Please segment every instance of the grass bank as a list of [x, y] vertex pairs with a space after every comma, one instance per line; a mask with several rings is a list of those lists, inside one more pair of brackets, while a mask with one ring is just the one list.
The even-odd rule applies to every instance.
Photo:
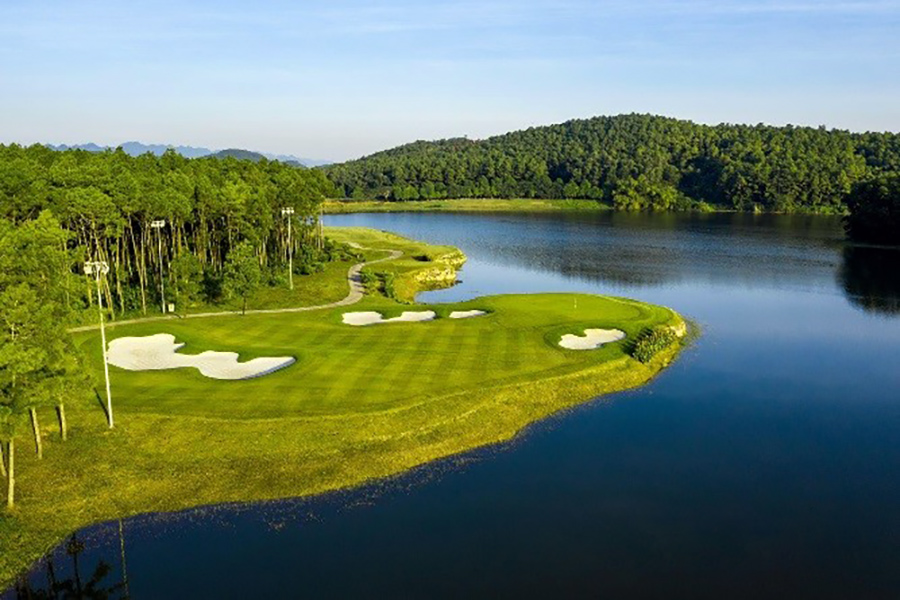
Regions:
[[642, 210], [618, 208], [605, 201], [581, 199], [519, 199], [476, 198], [472, 199], [452, 199], [397, 201], [369, 200], [329, 200], [324, 203], [324, 213], [329, 214], [422, 212], [450, 212], [493, 213], [514, 212], [529, 213], [568, 212], [596, 212], [615, 211], [626, 212], [717, 213], [776, 214], [841, 216], [847, 214], [845, 209], [825, 209], [810, 207], [799, 207], [790, 211], [764, 211], [760, 209], [741, 211], [731, 207], [711, 204], [700, 201], [693, 201], [686, 206], [672, 208], [665, 210], [648, 207]]
[[560, 211], [593, 212], [611, 210], [610, 205], [592, 200], [559, 199], [555, 200], [533, 199], [448, 199], [446, 200], [400, 201], [379, 201], [331, 200], [324, 203], [324, 212], [328, 214], [387, 212], [556, 212]]
[[[246, 381], [219, 381], [206, 378], [193, 369], [136, 372], [111, 369], [117, 427], [108, 431], [99, 402], [87, 399], [69, 404], [70, 440], [64, 443], [45, 430], [43, 461], [28, 452], [28, 437], [18, 440], [18, 508], [0, 514], [0, 589], [70, 533], [89, 524], [149, 512], [164, 512], [217, 503], [244, 502], [311, 495], [389, 476], [439, 458], [509, 439], [530, 423], [599, 395], [638, 386], [648, 381], [677, 354], [675, 345], [644, 365], [628, 356], [629, 342], [651, 325], [682, 323], [680, 317], [669, 309], [624, 299], [568, 294], [492, 296], [454, 305], [420, 306], [413, 310], [434, 309], [441, 318], [424, 323], [396, 323], [357, 328], [341, 323], [344, 311], [377, 310], [390, 317], [410, 308], [383, 297], [369, 296], [355, 306], [300, 313], [264, 314], [123, 324], [110, 331], [110, 338], [170, 333], [188, 345], [182, 351], [225, 350], [240, 352], [242, 360], [258, 356], [294, 355], [297, 363], [273, 374]], [[565, 351], [556, 344], [563, 333], [579, 333], [588, 327], [621, 328], [629, 338], [594, 351]], [[338, 234], [364, 245], [416, 244], [417, 251], [441, 257], [454, 249], [430, 247], [369, 230], [346, 230]], [[90, 369], [99, 376], [102, 363], [97, 331], [75, 334]], [[446, 318], [451, 310], [486, 310], [486, 316], [460, 320]], [[425, 267], [396, 261], [399, 276]], [[49, 411], [40, 415], [45, 424], [53, 420]]]

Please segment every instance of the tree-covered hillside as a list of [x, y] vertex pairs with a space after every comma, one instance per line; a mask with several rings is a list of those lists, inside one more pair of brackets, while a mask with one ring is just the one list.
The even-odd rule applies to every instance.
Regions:
[[859, 133], [814, 128], [731, 125], [706, 126], [670, 118], [645, 115], [625, 115], [571, 121], [557, 125], [533, 128], [478, 141], [454, 139], [431, 142], [417, 142], [346, 163], [325, 167], [325, 171], [345, 197], [402, 200], [473, 197], [580, 198], [602, 200], [624, 209], [685, 209], [705, 203], [718, 207], [742, 210], [844, 212], [844, 199], [853, 184], [881, 171], [900, 170], [900, 134]]
[[230, 149], [221, 150], [211, 155], [217, 158], [222, 158], [231, 157], [240, 160], [248, 160], [257, 162], [266, 158], [263, 154], [247, 150], [234, 148], [228, 148]]

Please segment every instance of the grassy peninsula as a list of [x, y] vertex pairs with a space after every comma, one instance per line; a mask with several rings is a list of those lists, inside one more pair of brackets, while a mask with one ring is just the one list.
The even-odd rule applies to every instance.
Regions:
[[[316, 494], [389, 476], [438, 458], [509, 439], [530, 423], [595, 396], [641, 385], [658, 373], [679, 351], [676, 343], [645, 364], [629, 356], [630, 343], [651, 326], [682, 326], [681, 318], [673, 310], [624, 299], [568, 294], [486, 297], [454, 305], [416, 306], [414, 310], [434, 310], [439, 318], [428, 322], [352, 327], [341, 322], [346, 311], [379, 311], [389, 317], [414, 308], [373, 292], [352, 306], [270, 314], [229, 315], [120, 324], [109, 331], [110, 339], [169, 332], [188, 345], [181, 351], [192, 354], [207, 350], [236, 351], [242, 361], [259, 356], [292, 355], [298, 362], [280, 371], [248, 381], [222, 381], [206, 378], [194, 369], [139, 372], [111, 369], [117, 426], [110, 431], [97, 398], [84, 398], [69, 406], [69, 440], [63, 444], [54, 432], [44, 431], [44, 459], [22, 450], [18, 453], [19, 493], [16, 508], [0, 515], [0, 587], [4, 587], [39, 557], [79, 527], [147, 512], [171, 511], [216, 503], [245, 502]], [[454, 249], [423, 244], [373, 230], [348, 228], [330, 231], [329, 236], [404, 257], [376, 265], [394, 273], [401, 287], [426, 284], [428, 273], [458, 266], [461, 254]], [[559, 348], [559, 337], [591, 327], [617, 328], [627, 333], [627, 339], [586, 353]], [[98, 374], [103, 370], [98, 331], [73, 334], [90, 370]], [[446, 318], [451, 310], [484, 310], [484, 316], [458, 320]], [[51, 410], [39, 414], [45, 424], [54, 419]]]

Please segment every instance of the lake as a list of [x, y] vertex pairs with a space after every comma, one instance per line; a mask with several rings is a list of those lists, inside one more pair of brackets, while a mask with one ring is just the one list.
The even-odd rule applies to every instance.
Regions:
[[642, 389], [598, 399], [532, 426], [512, 443], [429, 464], [392, 480], [318, 498], [147, 516], [87, 528], [61, 547], [27, 577], [35, 595], [53, 578], [74, 588], [111, 591], [111, 597], [158, 598], [216, 597], [419, 598], [623, 597], [628, 598], [900, 598], [900, 250], [844, 247], [839, 221], [834, 218], [742, 215], [520, 214], [407, 214], [328, 216], [327, 224], [369, 226], [463, 249], [469, 257], [458, 287], [422, 294], [422, 301], [441, 302], [509, 292], [577, 291], [627, 296], [672, 307], [695, 322], [703, 334], [670, 369]]

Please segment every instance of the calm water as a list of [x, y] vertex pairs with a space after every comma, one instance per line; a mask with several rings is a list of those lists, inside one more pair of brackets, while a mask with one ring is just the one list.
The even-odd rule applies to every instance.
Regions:
[[701, 324], [704, 334], [697, 344], [650, 386], [590, 403], [536, 425], [512, 444], [440, 462], [380, 485], [310, 500], [132, 519], [87, 529], [52, 556], [52, 571], [43, 563], [28, 578], [34, 594], [53, 577], [73, 587], [115, 588], [111, 597], [158, 598], [214, 597], [409, 598], [599, 597], [622, 598], [900, 598], [900, 251], [842, 248], [839, 224], [831, 219], [733, 216], [564, 216], [408, 214], [331, 216], [330, 224], [371, 226], [462, 248], [470, 257], [458, 287], [422, 295], [425, 301], [448, 301], [501, 292], [576, 291], [619, 294], [672, 306]]

